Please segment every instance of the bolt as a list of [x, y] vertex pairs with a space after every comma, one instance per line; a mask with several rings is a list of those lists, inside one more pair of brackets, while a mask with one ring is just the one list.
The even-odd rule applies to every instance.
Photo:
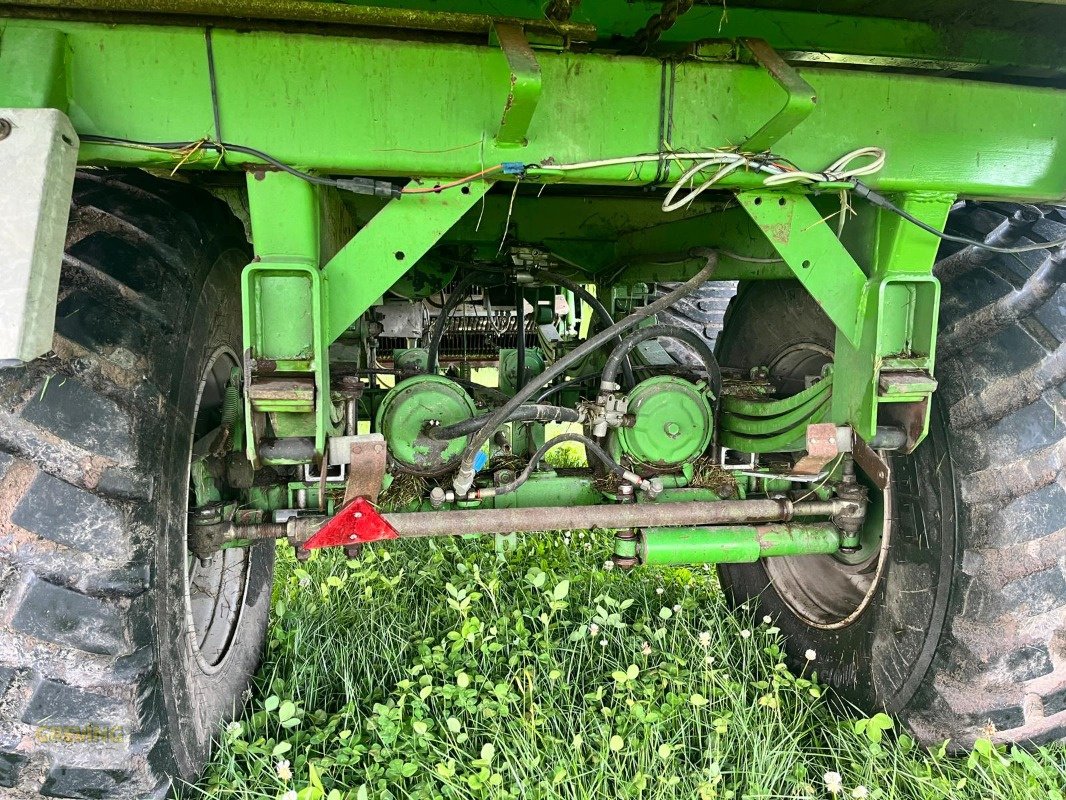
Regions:
[[671, 438], [677, 438], [682, 430], [676, 422], [667, 422], [664, 427], [665, 434]]
[[362, 545], [361, 543], [357, 544], [351, 545], [346, 545], [344, 549], [347, 558], [352, 559], [357, 559], [361, 555]]
[[355, 512], [353, 516], [354, 516], [355, 519], [359, 519], [362, 517], [362, 513], [360, 512]]
[[6, 139], [12, 131], [12, 124], [7, 118], [0, 118], [0, 140]]

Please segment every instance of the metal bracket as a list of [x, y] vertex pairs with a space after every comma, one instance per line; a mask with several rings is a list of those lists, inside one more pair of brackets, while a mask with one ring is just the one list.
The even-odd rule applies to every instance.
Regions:
[[809, 476], [818, 475], [841, 452], [838, 441], [838, 427], [833, 423], [809, 424], [806, 434], [807, 452], [794, 465], [793, 472], [798, 475]]
[[358, 497], [364, 497], [372, 503], [376, 503], [379, 495], [386, 470], [386, 443], [383, 435], [379, 433], [344, 437], [349, 440], [349, 470], [344, 499], [345, 505]]
[[867, 277], [807, 196], [788, 193], [756, 190], [737, 193], [737, 199], [807, 290], [845, 338], [854, 345], [858, 345], [862, 331], [861, 327], [866, 301]]
[[758, 64], [766, 70], [773, 79], [786, 93], [786, 101], [782, 109], [741, 145], [741, 151], [757, 153], [770, 150], [774, 144], [806, 119], [815, 108], [817, 97], [814, 88], [802, 78], [799, 73], [784, 61], [781, 57], [766, 41], [760, 39], [742, 38], [741, 42], [752, 54]]
[[508, 94], [495, 142], [498, 147], [524, 147], [527, 143], [527, 135], [531, 120], [540, 98], [542, 87], [541, 71], [535, 55], [521, 27], [517, 25], [494, 23], [494, 31], [507, 62], [509, 73]]
[[51, 350], [64, 243], [78, 153], [78, 138], [66, 115], [56, 109], [25, 109], [3, 108], [0, 112], [0, 172], [4, 177], [0, 233], [0, 253], [3, 257], [4, 279], [0, 289], [0, 309], [5, 323], [0, 329], [0, 366], [15, 365], [30, 361]]
[[[326, 340], [332, 343], [342, 334], [431, 248], [484, 194], [492, 184], [487, 181], [474, 181], [458, 189], [404, 195], [388, 202], [370, 220], [325, 266], [323, 271], [328, 287], [328, 306]], [[430, 187], [435, 181], [426, 180]]]

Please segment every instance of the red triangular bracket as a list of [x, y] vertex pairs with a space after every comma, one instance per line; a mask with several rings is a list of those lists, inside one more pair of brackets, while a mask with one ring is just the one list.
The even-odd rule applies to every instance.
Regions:
[[398, 534], [369, 501], [362, 497], [358, 497], [344, 506], [309, 539], [302, 546], [307, 549], [360, 544], [385, 539], [398, 539]]

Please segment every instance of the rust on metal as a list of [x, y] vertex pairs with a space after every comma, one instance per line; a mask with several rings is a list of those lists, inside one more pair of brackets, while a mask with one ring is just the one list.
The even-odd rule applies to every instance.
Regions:
[[867, 475], [877, 488], [883, 491], [887, 488], [890, 476], [889, 466], [886, 461], [861, 438], [854, 432], [852, 438], [852, 454], [858, 467]]
[[807, 453], [797, 461], [793, 470], [794, 474], [801, 475], [818, 475], [840, 452], [837, 433], [837, 426], [833, 423], [820, 423], [807, 426], [806, 441]]
[[352, 437], [344, 501], [345, 505], [356, 498], [362, 497], [373, 503], [377, 502], [386, 470], [386, 446], [384, 436], [378, 433]]

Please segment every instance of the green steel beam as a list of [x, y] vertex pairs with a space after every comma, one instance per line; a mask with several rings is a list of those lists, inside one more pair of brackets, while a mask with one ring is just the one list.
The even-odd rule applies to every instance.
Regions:
[[[869, 63], [893, 67], [942, 68], [1020, 75], [1062, 75], [1061, 40], [1064, 12], [1047, 4], [938, 2], [908, 9], [915, 19], [888, 18], [892, 11], [861, 2], [853, 15], [837, 3], [837, 13], [806, 9], [796, 0], [793, 10], [778, 2], [772, 9], [700, 4], [679, 17], [660, 39], [660, 50], [687, 51], [692, 43], [713, 39], [762, 38], [777, 50], [825, 63]], [[618, 38], [630, 37], [662, 9], [659, 0], [582, 0], [568, 22], [545, 19], [543, 0], [510, 0], [505, 7], [511, 18], [500, 19], [500, 4], [492, 0], [411, 0], [387, 3], [386, 7], [300, 0], [18, 0], [0, 3], [12, 15], [88, 15], [95, 11], [107, 12], [108, 18], [149, 21], [155, 14], [245, 29], [261, 24], [313, 24], [323, 32], [331, 30], [342, 35], [366, 26], [396, 33], [402, 31], [486, 35], [494, 21], [515, 24], [540, 35], [586, 42], [598, 39], [606, 48], [617, 47]]]
[[[253, 464], [264, 463], [258, 452], [262, 430], [256, 421], [270, 413], [277, 437], [312, 437], [316, 454], [324, 454], [327, 435], [331, 432], [331, 408], [324, 280], [320, 269], [323, 189], [286, 173], [268, 172], [247, 177], [249, 208], [256, 259], [245, 268], [242, 277], [242, 294], [246, 379], [245, 392], [246, 452]], [[272, 364], [270, 369], [261, 370], [259, 364]]]
[[486, 181], [478, 181], [463, 186], [461, 190], [404, 195], [389, 202], [324, 266], [324, 275], [328, 288], [327, 342], [335, 341], [412, 266], [481, 198], [492, 184]]
[[15, 25], [5, 26], [0, 19], [0, 94], [3, 98], [2, 106], [13, 108], [54, 108], [64, 111], [68, 110], [66, 59], [67, 42], [65, 34], [56, 28], [23, 27]]
[[782, 192], [754, 191], [740, 193], [737, 199], [767, 237], [798, 279], [813, 297], [846, 341], [857, 345], [860, 337], [859, 322], [863, 315], [865, 297], [866, 277], [834, 232], [829, 223], [806, 196]]
[[[510, 87], [500, 76], [504, 57], [497, 48], [424, 42], [216, 30], [213, 39], [221, 129], [226, 141], [257, 147], [293, 165], [345, 173], [397, 176], [459, 176], [512, 159], [514, 151], [493, 141]], [[840, 69], [804, 68], [801, 75], [816, 91], [820, 102], [809, 117], [775, 146], [779, 153], [806, 168], [820, 168], [854, 147], [879, 144], [889, 152], [888, 165], [870, 183], [882, 191], [926, 190], [1033, 200], [1060, 200], [1066, 193], [1066, 151], [1057, 145], [1066, 111], [1066, 93], [1052, 89]], [[671, 150], [727, 146], [750, 137], [777, 112], [774, 79], [759, 66], [691, 60], [666, 70], [658, 59], [563, 52], [539, 52], [543, 89], [521, 160], [568, 162], [658, 151], [663, 144], [665, 119]], [[5, 31], [34, 26], [66, 34], [69, 111], [77, 132], [154, 141], [196, 140], [215, 134], [204, 30], [9, 20]], [[682, 166], [671, 162], [637, 169], [627, 166], [558, 173], [544, 178], [575, 183], [634, 185], [677, 179]], [[173, 166], [177, 159], [154, 151], [83, 143], [82, 162]], [[0, 78], [0, 105], [23, 95], [35, 72], [20, 68]], [[204, 153], [194, 166], [213, 167], [216, 156]], [[731, 185], [751, 185], [751, 180], [736, 173]], [[232, 165], [248, 159], [229, 152], [226, 161]]]

